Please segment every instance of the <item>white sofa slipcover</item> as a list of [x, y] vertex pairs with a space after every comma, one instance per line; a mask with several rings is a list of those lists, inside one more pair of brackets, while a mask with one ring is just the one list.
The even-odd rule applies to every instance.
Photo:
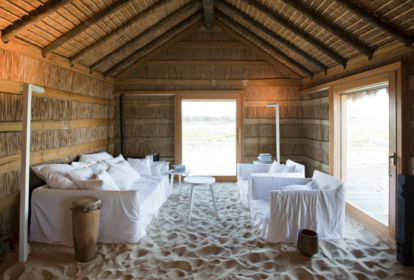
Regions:
[[[345, 217], [345, 191], [343, 181], [315, 170], [312, 179], [308, 178], [280, 178], [258, 177], [254, 178], [255, 183], [268, 185], [268, 193], [253, 191], [253, 197], [250, 202], [252, 218], [261, 238], [270, 243], [284, 242], [289, 243], [296, 243], [299, 230], [304, 228], [313, 230], [318, 233], [319, 240], [325, 240], [343, 238], [343, 229]], [[291, 185], [303, 185], [308, 183], [312, 180], [316, 180], [319, 189], [305, 190], [287, 190], [281, 191], [279, 187]]]
[[264, 176], [269, 177], [284, 177], [305, 178], [305, 166], [290, 160], [286, 160], [286, 165], [295, 165], [295, 171], [288, 173], [268, 173], [270, 169], [271, 165], [252, 164], [248, 164], [242, 163], [237, 164], [237, 188], [239, 196], [242, 202], [245, 207], [250, 208], [249, 204], [251, 192], [251, 186], [250, 175]]
[[68, 190], [52, 189], [45, 186], [35, 189], [32, 194], [31, 209], [30, 242], [55, 243], [73, 246], [72, 223], [72, 214], [69, 209], [75, 199], [83, 197], [95, 197], [101, 200], [102, 204], [100, 216], [98, 243], [134, 243], [139, 241], [142, 237], [146, 235], [148, 225], [153, 221], [161, 207], [172, 193], [171, 186], [166, 175], [152, 175], [150, 176], [143, 176], [138, 180], [134, 181], [130, 189], [126, 190], [112, 191], [88, 190]]

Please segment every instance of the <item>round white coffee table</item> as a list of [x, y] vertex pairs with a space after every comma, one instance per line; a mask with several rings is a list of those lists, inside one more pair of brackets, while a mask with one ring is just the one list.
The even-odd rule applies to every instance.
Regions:
[[179, 192], [181, 195], [181, 187], [182, 179], [182, 175], [187, 175], [192, 172], [191, 171], [190, 169], [186, 169], [185, 171], [177, 171], [173, 169], [168, 171], [167, 170], [166, 174], [170, 174], [171, 176], [171, 190], [173, 186], [174, 176], [174, 175], [178, 175], [179, 177]]
[[215, 183], [215, 178], [208, 176], [186, 176], [188, 177], [184, 178], [184, 182], [189, 184], [191, 187], [190, 202], [188, 218], [188, 222], [192, 221], [191, 220], [191, 213], [193, 205], [194, 195], [194, 187], [200, 185], [210, 185], [210, 190], [216, 214], [216, 217], [218, 217], [218, 214], [216, 206], [214, 194], [212, 185]]

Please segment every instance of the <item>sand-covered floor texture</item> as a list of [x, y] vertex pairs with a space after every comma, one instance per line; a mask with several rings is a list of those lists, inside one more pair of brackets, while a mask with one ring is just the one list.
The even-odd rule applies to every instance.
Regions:
[[97, 257], [89, 263], [79, 263], [75, 260], [74, 249], [59, 245], [32, 243], [30, 258], [25, 264], [19, 263], [17, 253], [8, 254], [0, 267], [0, 279], [161, 279], [350, 279], [414, 279], [414, 268], [403, 266], [396, 261], [395, 245], [380, 237], [352, 218], [346, 216], [346, 227], [343, 239], [320, 242], [319, 253], [310, 259], [298, 254], [295, 244], [268, 244], [259, 238], [251, 221], [250, 213], [241, 203], [237, 195], [235, 183], [215, 183], [214, 190], [220, 217], [216, 219], [208, 186], [200, 186], [196, 188], [195, 200], [191, 224], [187, 222], [188, 214], [189, 186], [183, 186], [181, 197], [175, 185], [173, 194], [161, 209], [159, 215], [149, 227], [147, 235], [136, 244], [99, 244]]

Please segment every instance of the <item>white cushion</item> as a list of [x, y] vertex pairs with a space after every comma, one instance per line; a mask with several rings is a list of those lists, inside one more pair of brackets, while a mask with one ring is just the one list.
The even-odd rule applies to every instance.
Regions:
[[72, 170], [68, 172], [69, 176], [74, 183], [75, 183], [80, 190], [85, 190], [85, 188], [82, 182], [82, 181], [87, 180], [89, 180], [93, 178], [95, 174], [94, 173], [91, 168], [81, 168], [83, 169]]
[[85, 162], [73, 162], [70, 164], [74, 167], [79, 168], [87, 168], [91, 165], [89, 163]]
[[311, 187], [311, 189], [319, 189], [317, 183], [317, 181], [316, 180], [312, 180], [311, 182], [306, 185]]
[[162, 161], [158, 161], [156, 162], [152, 162], [150, 163], [151, 175], [160, 175], [165, 173], [168, 171], [169, 163], [169, 162]]
[[143, 175], [152, 175], [150, 167], [150, 162], [149, 158], [142, 159], [138, 159], [128, 158], [128, 162], [135, 171], [137, 171], [138, 174]]
[[109, 165], [107, 163], [103, 162], [99, 162], [95, 164], [90, 166], [89, 168], [96, 174], [101, 170], [105, 170], [106, 171], [109, 167]]
[[283, 191], [288, 190], [312, 190], [312, 187], [309, 185], [289, 185], [291, 186], [287, 186], [281, 187], [282, 192]]
[[125, 160], [123, 156], [122, 155], [121, 153], [120, 155], [115, 158], [113, 158], [105, 160], [103, 161], [109, 165], [116, 164], [120, 162]]
[[295, 168], [295, 166], [293, 165], [283, 165], [281, 164], [276, 161], [274, 161], [268, 173], [285, 173], [294, 172]]
[[120, 190], [117, 186], [116, 184], [110, 176], [105, 170], [101, 170], [96, 174], [94, 174], [93, 178], [89, 180], [86, 180], [82, 181], [83, 185], [84, 186], [86, 190]]
[[68, 164], [50, 164], [48, 165], [43, 165], [31, 167], [31, 168], [39, 178], [46, 182], [46, 183], [50, 188], [63, 189], [70, 189], [77, 190], [78, 188], [76, 184], [71, 180], [69, 176], [68, 171], [76, 170], [76, 168]]
[[125, 160], [121, 162], [116, 164], [110, 165], [109, 170], [108, 168], [107, 172], [114, 181], [119, 189], [124, 190], [128, 189], [134, 180], [138, 180], [141, 177]]
[[105, 152], [100, 152], [102, 153], [88, 154], [84, 154], [80, 156], [79, 162], [83, 162], [88, 163], [91, 165], [104, 160], [112, 159], [113, 157], [109, 154]]

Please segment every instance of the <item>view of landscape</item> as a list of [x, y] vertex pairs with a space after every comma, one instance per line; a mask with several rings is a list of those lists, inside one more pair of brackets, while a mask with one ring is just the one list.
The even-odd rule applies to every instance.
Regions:
[[347, 188], [347, 202], [360, 209], [384, 224], [388, 226], [389, 184], [388, 155], [389, 157], [389, 98], [387, 89], [381, 89], [363, 96], [360, 93], [358, 98], [352, 94], [348, 96], [346, 105], [347, 111], [347, 122], [346, 126], [347, 140], [347, 176], [346, 180]]
[[236, 175], [236, 101], [182, 101], [182, 142], [183, 158], [182, 162], [193, 172], [189, 175], [209, 175], [213, 176], [217, 175], [228, 176]]

